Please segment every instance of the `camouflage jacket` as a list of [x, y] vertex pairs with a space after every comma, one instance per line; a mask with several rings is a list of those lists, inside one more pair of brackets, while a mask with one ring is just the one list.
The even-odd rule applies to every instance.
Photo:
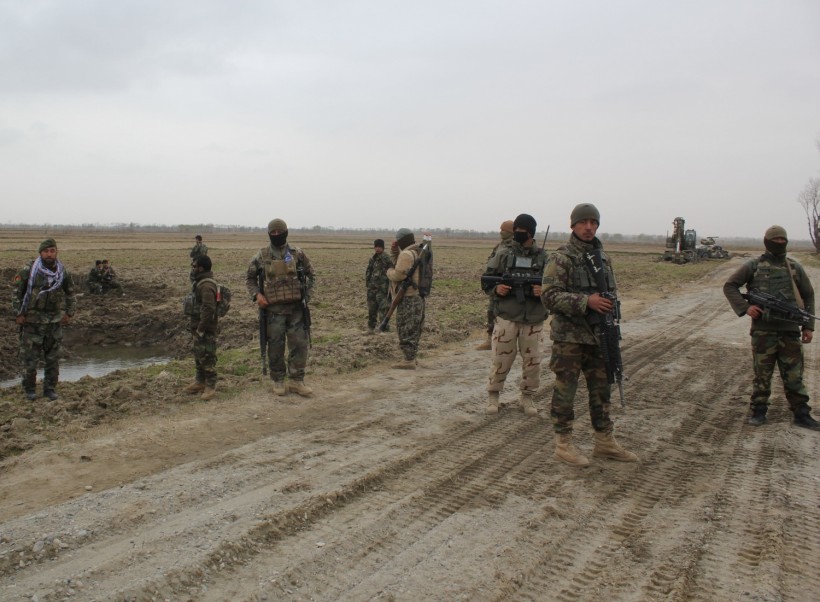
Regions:
[[388, 292], [389, 282], [387, 275], [387, 270], [393, 267], [393, 262], [388, 254], [383, 252], [379, 254], [374, 253], [368, 263], [365, 275], [365, 282], [368, 293], [381, 293], [385, 294]]
[[[39, 294], [46, 286], [45, 278], [42, 274], [37, 276], [32, 288], [32, 292], [25, 315], [27, 323], [50, 323], [59, 322], [64, 315], [73, 316], [76, 306], [75, 286], [72, 277], [66, 269], [62, 284], [59, 289], [41, 296]], [[26, 293], [31, 267], [34, 262], [32, 261], [14, 276], [14, 293], [12, 301], [12, 305], [15, 316], [19, 314]]]
[[[539, 279], [542, 275], [547, 261], [546, 253], [534, 244], [529, 249], [511, 240], [509, 244], [501, 243], [497, 246], [494, 253], [489, 257], [484, 275], [491, 276], [500, 276], [510, 272], [522, 273]], [[515, 290], [511, 290], [506, 296], [500, 296], [495, 293], [495, 286], [491, 287], [487, 291], [491, 296], [494, 314], [506, 320], [531, 324], [536, 324], [544, 322], [547, 316], [547, 311], [538, 297], [532, 295], [532, 286], [525, 285], [523, 302], [519, 300]], [[530, 267], [516, 267], [516, 264], [526, 264]]]
[[[591, 243], [585, 243], [572, 234], [568, 242], [550, 255], [544, 274], [541, 299], [546, 307], [552, 312], [551, 331], [551, 339], [555, 341], [594, 345], [599, 344], [587, 317], [590, 311], [587, 305], [589, 296], [599, 291], [591, 274], [584, 261], [584, 253], [603, 246], [596, 237]], [[616, 283], [611, 259], [602, 250], [602, 259], [608, 292], [616, 293]]]
[[[399, 286], [407, 277], [407, 275], [419, 257], [419, 250], [422, 244], [414, 243], [399, 252], [393, 259], [395, 263], [395, 267], [388, 268], [386, 274], [390, 282], [390, 292], [393, 297], [397, 294]], [[414, 272], [412, 278], [412, 285], [407, 288], [405, 292], [405, 297], [411, 297], [418, 294], [419, 272], [418, 267]]]
[[[807, 312], [814, 314], [814, 293], [812, 285], [803, 267], [793, 259], [778, 258], [767, 252], [757, 258], [745, 262], [724, 284], [723, 291], [735, 313], [739, 316], [745, 315], [749, 305], [748, 301], [741, 296], [740, 287], [745, 285], [749, 289], [756, 288], [762, 291], [782, 298], [791, 303], [798, 304], [793, 290], [796, 286]], [[799, 324], [773, 318], [766, 311], [761, 319], [752, 320], [751, 331], [799, 332], [801, 328]], [[814, 319], [805, 329], [814, 331]], [[792, 286], [789, 268], [785, 262], [788, 261], [793, 277], [794, 286]]]
[[[266, 311], [276, 312], [300, 302], [303, 298], [309, 302], [315, 280], [314, 271], [306, 254], [299, 248], [287, 244], [282, 247], [275, 247], [271, 245], [261, 248], [251, 260], [246, 275], [246, 288], [253, 301], [259, 292], [264, 292], [265, 296], [270, 304]], [[264, 291], [260, 291], [258, 278], [261, 271], [264, 275]], [[304, 279], [304, 283], [299, 279], [300, 269]]]
[[213, 271], [197, 272], [194, 277], [195, 279], [192, 285], [194, 296], [194, 314], [191, 318], [191, 330], [203, 334], [216, 334], [218, 321], [217, 308], [217, 286], [213, 279]]
[[203, 243], [198, 243], [191, 249], [190, 254], [191, 259], [194, 260], [199, 257], [208, 255], [208, 247]]

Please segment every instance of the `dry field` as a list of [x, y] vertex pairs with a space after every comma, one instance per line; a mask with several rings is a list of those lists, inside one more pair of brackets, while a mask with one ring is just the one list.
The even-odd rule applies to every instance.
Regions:
[[[820, 470], [817, 465], [820, 435], [791, 426], [781, 391], [776, 391], [768, 425], [755, 429], [743, 424], [751, 377], [747, 324], [731, 312], [719, 289], [740, 259], [682, 267], [655, 262], [660, 248], [612, 245], [623, 299], [627, 408], [613, 408], [618, 438], [643, 458], [637, 466], [598, 461], [587, 470], [573, 470], [553, 460], [548, 410], [553, 375], [543, 365], [538, 417], [527, 419], [515, 409], [517, 374], [512, 373], [502, 398], [510, 406], [496, 418], [483, 415], [489, 354], [472, 349], [480, 337], [487, 302], [476, 284], [492, 241], [435, 240], [436, 279], [422, 341], [421, 369], [413, 374], [388, 368], [398, 352], [394, 334], [367, 336], [362, 283], [371, 237], [295, 236], [318, 270], [309, 381], [317, 391], [313, 399], [273, 398], [260, 372], [254, 307], [244, 296], [244, 271], [252, 253], [266, 241], [257, 234], [206, 235], [218, 278], [237, 293], [221, 329], [218, 397], [205, 404], [178, 393], [194, 374], [179, 301], [187, 290], [189, 235], [99, 234], [56, 234], [63, 261], [81, 281], [96, 257], [112, 259], [128, 294], [123, 298], [83, 296], [65, 345], [163, 342], [178, 359], [164, 365], [61, 384], [59, 401], [26, 403], [18, 388], [0, 391], [0, 600], [50, 600], [815, 600], [820, 580]], [[0, 232], [0, 268], [7, 283], [19, 266], [32, 257], [43, 232]], [[1, 369], [5, 377], [14, 376], [16, 351], [8, 288], [4, 304]], [[592, 439], [581, 389], [576, 413], [579, 445], [588, 450]], [[817, 391], [817, 344], [806, 348], [808, 387]], [[816, 282], [820, 269], [813, 257], [802, 257]]]

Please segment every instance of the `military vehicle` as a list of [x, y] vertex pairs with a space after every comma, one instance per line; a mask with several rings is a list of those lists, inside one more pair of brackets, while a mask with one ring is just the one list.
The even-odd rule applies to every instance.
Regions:
[[682, 264], [690, 262], [696, 262], [706, 259], [728, 259], [731, 254], [714, 241], [718, 236], [712, 236], [701, 239], [699, 245], [695, 229], [685, 229], [685, 219], [677, 216], [673, 221], [673, 231], [671, 236], [667, 236], [666, 243], [666, 249], [661, 259], [678, 264]]

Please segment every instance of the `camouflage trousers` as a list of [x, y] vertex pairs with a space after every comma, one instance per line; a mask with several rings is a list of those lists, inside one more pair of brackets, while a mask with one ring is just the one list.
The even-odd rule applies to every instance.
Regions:
[[424, 319], [425, 309], [425, 300], [421, 297], [416, 295], [403, 298], [397, 307], [396, 312], [396, 322], [400, 348], [406, 360], [415, 360], [418, 352], [418, 348]]
[[799, 332], [775, 332], [755, 331], [751, 333], [754, 373], [753, 388], [750, 405], [752, 409], [767, 409], [771, 392], [771, 385], [775, 364], [779, 369], [787, 401], [792, 411], [807, 404], [809, 396], [803, 382], [803, 351]]
[[506, 320], [496, 316], [492, 339], [493, 358], [489, 375], [488, 392], [502, 391], [506, 379], [519, 352], [522, 358], [522, 378], [520, 384], [520, 391], [534, 394], [537, 390], [540, 382], [540, 367], [542, 355], [543, 322], [531, 324]]
[[377, 290], [368, 290], [367, 295], [368, 317], [368, 328], [373, 329], [382, 322], [389, 308], [390, 304], [389, 296], [387, 291]]
[[[304, 380], [305, 371], [309, 354], [309, 342], [307, 334], [304, 329], [303, 314], [301, 305], [291, 306], [291, 311], [284, 313], [267, 312], [267, 333], [269, 372], [271, 379], [277, 381], [283, 381], [286, 375], [292, 380]], [[285, 361], [286, 342], [288, 350], [287, 365]]]
[[496, 318], [493, 299], [490, 298], [487, 311], [487, 332], [489, 336], [492, 336], [494, 330], [495, 324], [495, 318]]
[[62, 329], [59, 322], [52, 322], [48, 323], [24, 323], [20, 337], [19, 355], [23, 370], [22, 386], [27, 391], [34, 391], [38, 364], [41, 357], [44, 361], [44, 390], [55, 390], [59, 377], [59, 356], [62, 338]]
[[203, 384], [209, 387], [215, 387], [217, 380], [217, 375], [216, 366], [217, 362], [216, 349], [216, 336], [213, 334], [206, 334], [200, 338], [194, 332], [193, 339], [193, 353], [195, 362], [196, 378], [196, 382]]
[[589, 396], [589, 410], [593, 429], [598, 432], [612, 432], [612, 423], [609, 416], [610, 406], [610, 387], [607, 382], [606, 367], [598, 345], [591, 345], [554, 341], [552, 347], [550, 366], [555, 375], [555, 381], [551, 406], [551, 417], [555, 433], [571, 433], [575, 417], [574, 410], [574, 402], [580, 374], [584, 374]]

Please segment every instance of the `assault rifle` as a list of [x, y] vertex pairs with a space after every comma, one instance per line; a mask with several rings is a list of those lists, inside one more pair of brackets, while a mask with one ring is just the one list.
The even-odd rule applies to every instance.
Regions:
[[424, 235], [422, 245], [418, 252], [418, 256], [409, 270], [404, 280], [399, 284], [395, 296], [391, 299], [391, 304], [387, 312], [379, 326], [379, 330], [383, 332], [387, 330], [389, 321], [397, 307], [404, 297], [408, 288], [414, 285], [413, 280], [413, 276], [421, 261], [422, 256], [427, 252], [431, 244], [432, 238], [430, 235]]
[[312, 320], [307, 298], [307, 279], [304, 271], [304, 267], [300, 266], [297, 269], [297, 274], [301, 287], [301, 302], [303, 313], [302, 319], [303, 323], [303, 327], [309, 342], [309, 346], [312, 347], [311, 328]]
[[[260, 350], [262, 366], [262, 371], [263, 375], [267, 375], [267, 325], [266, 310], [260, 307], [258, 310], [259, 332]], [[264, 295], [264, 283], [265, 279], [264, 270], [260, 265], [257, 271], [257, 279], [259, 291], [260, 294]]]
[[818, 318], [805, 310], [790, 302], [759, 290], [757, 289], [751, 289], [741, 296], [751, 304], [761, 307], [765, 312], [769, 312], [770, 316], [774, 318], [806, 326], [810, 324], [812, 319]]
[[623, 368], [619, 342], [621, 338], [620, 321], [621, 317], [620, 308], [620, 302], [615, 294], [609, 291], [604, 274], [604, 268], [601, 256], [601, 252], [599, 248], [584, 254], [584, 259], [594, 279], [600, 296], [610, 300], [613, 304], [613, 309], [605, 314], [591, 311], [587, 318], [588, 322], [592, 325], [598, 339], [599, 346], [605, 365], [607, 377], [607, 383], [611, 385], [617, 383], [619, 392], [621, 406], [625, 408], [625, 403], [623, 383]]
[[542, 284], [542, 276], [533, 276], [531, 272], [506, 272], [500, 276], [486, 275], [481, 275], [481, 285], [483, 290], [488, 290], [493, 288], [499, 284], [510, 286], [515, 291], [516, 299], [520, 303], [525, 301], [525, 287], [527, 287], [526, 292], [531, 295], [531, 287]]

